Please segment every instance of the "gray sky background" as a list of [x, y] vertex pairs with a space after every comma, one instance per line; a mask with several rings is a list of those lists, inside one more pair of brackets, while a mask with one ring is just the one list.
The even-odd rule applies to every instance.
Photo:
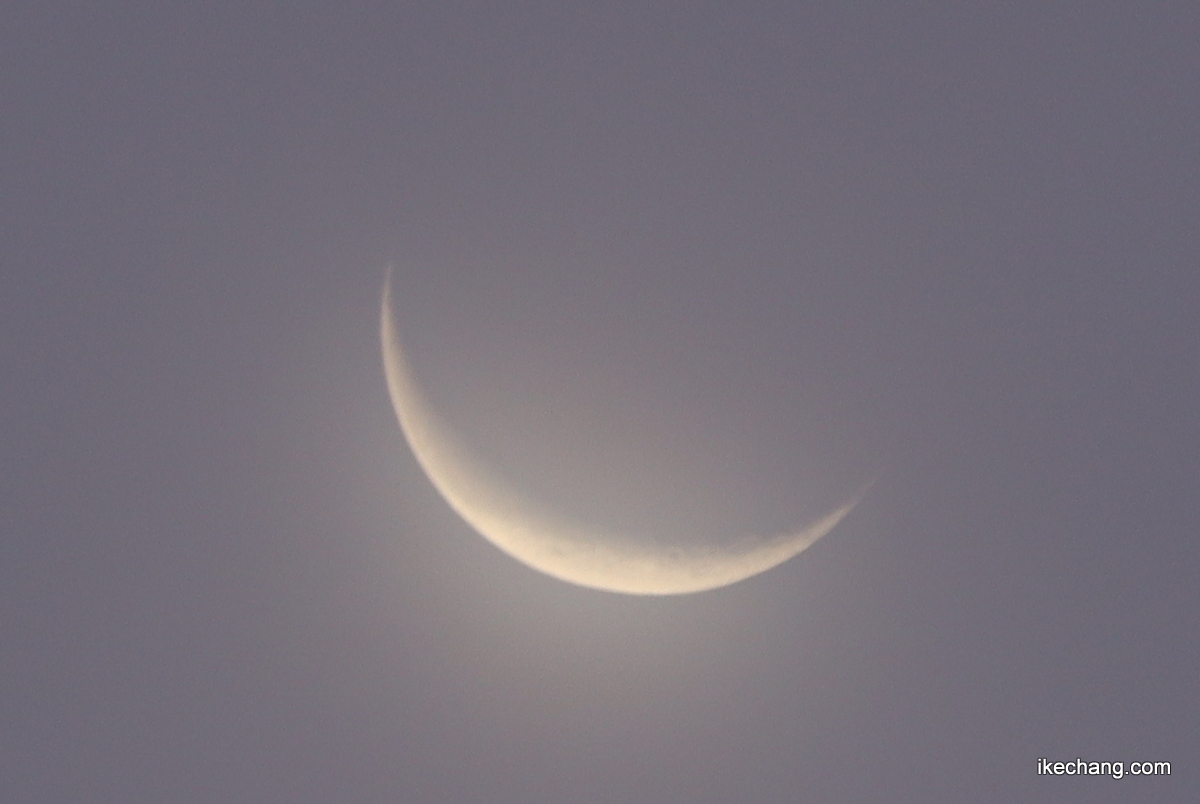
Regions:
[[[1200, 7], [1193, 3], [640, 3], [7, 3], [0, 19], [0, 798], [7, 802], [445, 802], [615, 804], [762, 802], [1181, 802], [1200, 794], [1200, 214]], [[421, 475], [394, 420], [380, 371], [377, 307], [385, 264], [395, 264], [399, 319], [430, 397], [466, 437], [528, 491], [596, 521], [701, 537], [791, 527], [832, 508], [872, 476], [874, 489], [833, 533], [786, 565], [723, 591], [643, 600], [570, 587], [512, 562], [459, 521]], [[1172, 762], [1170, 778], [1038, 777], [1037, 758]]]

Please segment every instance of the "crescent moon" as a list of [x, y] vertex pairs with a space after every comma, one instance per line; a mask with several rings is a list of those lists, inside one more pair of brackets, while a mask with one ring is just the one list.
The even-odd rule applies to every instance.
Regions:
[[774, 536], [742, 538], [727, 546], [655, 545], [653, 541], [602, 529], [574, 520], [524, 495], [487, 470], [432, 409], [421, 390], [399, 340], [392, 302], [391, 273], [389, 268], [382, 293], [381, 330], [383, 366], [390, 397], [405, 438], [424, 473], [453, 510], [487, 540], [517, 560], [552, 577], [584, 587], [633, 595], [677, 595], [720, 588], [762, 573], [797, 555], [835, 527], [856, 505], [863, 492], [829, 514], [796, 531]]

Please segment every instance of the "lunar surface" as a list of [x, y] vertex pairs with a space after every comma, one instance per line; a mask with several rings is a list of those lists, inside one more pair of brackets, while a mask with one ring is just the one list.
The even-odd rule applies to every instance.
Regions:
[[389, 269], [382, 295], [381, 332], [384, 371], [391, 400], [407, 443], [426, 475], [447, 503], [480, 534], [510, 556], [552, 577], [585, 587], [633, 595], [671, 595], [691, 593], [722, 587], [764, 572], [798, 554], [835, 527], [857, 503], [861, 493], [837, 509], [795, 531], [777, 535], [734, 538], [726, 546], [664, 545], [647, 536], [611, 532], [576, 520], [527, 497], [484, 466], [431, 407], [418, 384], [400, 342], [394, 314]]

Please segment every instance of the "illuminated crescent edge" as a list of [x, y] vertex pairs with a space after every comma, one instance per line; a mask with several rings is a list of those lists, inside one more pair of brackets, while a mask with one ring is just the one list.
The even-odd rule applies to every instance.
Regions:
[[395, 323], [389, 270], [385, 279], [381, 315], [381, 337], [384, 370], [390, 397], [404, 436], [423, 471], [452, 509], [488, 541], [520, 562], [560, 580], [590, 588], [634, 595], [671, 595], [697, 592], [722, 587], [764, 572], [797, 555], [835, 527], [859, 501], [865, 488], [847, 503], [800, 530], [768, 538], [746, 537], [727, 546], [655, 545], [573, 521], [528, 498], [488, 472], [459, 441], [452, 429], [444, 424], [425, 399], [402, 348]]

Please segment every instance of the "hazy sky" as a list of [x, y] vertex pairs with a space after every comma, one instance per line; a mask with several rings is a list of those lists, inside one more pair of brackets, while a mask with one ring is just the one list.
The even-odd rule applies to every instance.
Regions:
[[[3, 802], [397, 802], [401, 804], [719, 804], [749, 802], [1183, 802], [1200, 795], [1200, 11], [1195, 2], [1032, 3], [737, 2], [17, 3], [0, 12], [0, 792]], [[875, 487], [838, 529], [784, 566], [724, 590], [673, 598], [635, 598], [584, 590], [543, 576], [506, 557], [457, 519], [420, 472], [397, 426], [381, 376], [378, 295], [391, 262], [403, 335], [432, 400], [463, 436], [528, 493], [596, 522], [710, 539], [797, 526], [837, 505], [873, 476]], [[1038, 759], [1123, 763], [1124, 778], [1038, 775]], [[1171, 776], [1132, 776], [1133, 761], [1171, 762]]]

